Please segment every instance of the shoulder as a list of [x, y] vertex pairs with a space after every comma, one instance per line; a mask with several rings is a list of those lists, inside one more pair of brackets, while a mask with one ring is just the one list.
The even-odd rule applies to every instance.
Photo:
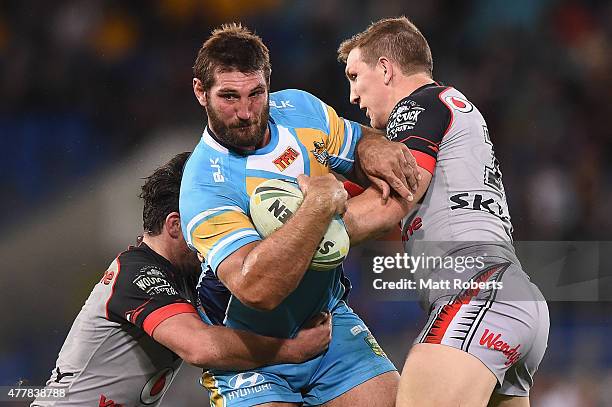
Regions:
[[388, 137], [392, 140], [408, 132], [412, 133], [414, 131], [418, 133], [425, 131], [430, 132], [441, 136], [440, 132], [444, 133], [452, 119], [452, 113], [444, 99], [446, 93], [454, 88], [436, 85], [422, 87], [399, 101], [391, 112], [387, 128]]
[[287, 89], [276, 92], [270, 93], [270, 116], [279, 124], [291, 127], [309, 127], [324, 130], [328, 127], [329, 116], [328, 107], [323, 101], [310, 93], [299, 89]]
[[119, 254], [117, 261], [120, 273], [118, 278], [124, 281], [134, 282], [135, 279], [140, 276], [147, 276], [147, 275], [166, 278], [168, 271], [165, 265], [161, 264], [157, 259], [144, 249], [139, 247], [130, 247], [129, 249]]

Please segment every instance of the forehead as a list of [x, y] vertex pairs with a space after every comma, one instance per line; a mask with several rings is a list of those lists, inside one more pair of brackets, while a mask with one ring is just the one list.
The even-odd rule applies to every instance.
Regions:
[[253, 89], [258, 86], [262, 86], [266, 87], [266, 84], [263, 71], [259, 71], [251, 73], [245, 73], [238, 71], [221, 71], [217, 70], [214, 75], [214, 83], [212, 87], [214, 89], [218, 89], [247, 90]]
[[346, 70], [353, 70], [361, 68], [365, 65], [366, 65], [364, 61], [362, 60], [361, 55], [361, 50], [358, 48], [353, 48], [349, 53], [347, 57], [346, 66]]

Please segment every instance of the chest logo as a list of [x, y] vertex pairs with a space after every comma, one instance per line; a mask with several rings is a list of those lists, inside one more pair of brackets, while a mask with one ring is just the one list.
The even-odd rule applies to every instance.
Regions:
[[276, 166], [281, 172], [283, 171], [295, 161], [300, 154], [291, 147], [288, 147], [280, 156], [276, 158], [273, 162]]
[[325, 142], [320, 142], [314, 141], [314, 149], [309, 151], [314, 155], [314, 156], [319, 163], [328, 166], [329, 158], [330, 156], [324, 143]]

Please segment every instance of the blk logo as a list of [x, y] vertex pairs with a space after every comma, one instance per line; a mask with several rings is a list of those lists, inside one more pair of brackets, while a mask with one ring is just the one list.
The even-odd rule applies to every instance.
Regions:
[[213, 172], [213, 178], [214, 182], [218, 183], [222, 183], [225, 181], [224, 177], [221, 172], [221, 167], [219, 163], [220, 158], [216, 158], [214, 159], [210, 159], [210, 165], [213, 170], [215, 170], [215, 172]]

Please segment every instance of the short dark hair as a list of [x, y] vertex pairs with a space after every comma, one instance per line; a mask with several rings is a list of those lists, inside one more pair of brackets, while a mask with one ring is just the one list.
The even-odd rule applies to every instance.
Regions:
[[179, 211], [179, 194], [184, 165], [191, 153], [189, 152], [183, 152], [175, 156], [168, 162], [154, 171], [146, 180], [141, 189], [141, 194], [138, 196], [143, 199], [144, 203], [143, 210], [143, 227], [145, 232], [152, 235], [157, 235], [161, 233], [166, 218], [170, 213]]
[[216, 72], [225, 72], [238, 71], [244, 73], [254, 73], [262, 70], [268, 87], [270, 82], [271, 68], [268, 49], [260, 37], [256, 35], [239, 23], [223, 24], [220, 28], [215, 29], [199, 50], [193, 68], [193, 76], [200, 80], [205, 91], [209, 90], [214, 85], [214, 76]]
[[431, 77], [433, 73], [433, 61], [430, 48], [425, 38], [414, 24], [404, 16], [400, 17], [382, 19], [373, 23], [364, 31], [342, 42], [338, 49], [338, 58], [340, 62], [346, 63], [349, 53], [356, 48], [360, 48], [362, 60], [370, 66], [375, 65], [381, 56], [387, 57], [398, 63], [402, 71], [406, 75], [422, 72], [426, 73]]

